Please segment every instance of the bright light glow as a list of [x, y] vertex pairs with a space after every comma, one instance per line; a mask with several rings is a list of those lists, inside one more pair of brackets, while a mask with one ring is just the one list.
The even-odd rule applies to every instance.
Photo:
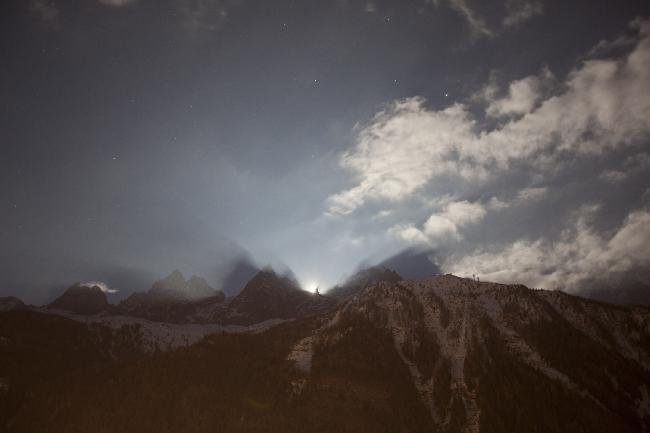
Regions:
[[313, 281], [311, 281], [304, 286], [307, 291], [314, 293], [316, 290], [319, 286], [317, 282]]

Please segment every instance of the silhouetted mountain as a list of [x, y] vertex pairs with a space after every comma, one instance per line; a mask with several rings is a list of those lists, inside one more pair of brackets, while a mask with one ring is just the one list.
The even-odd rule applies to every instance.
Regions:
[[[7, 336], [0, 348], [0, 369], [3, 373], [5, 406], [0, 405], [0, 420], [12, 420], [3, 427], [9, 432], [57, 431], [62, 433], [81, 431], [140, 433], [164, 431], [295, 432], [532, 432], [647, 432], [650, 426], [650, 309], [613, 306], [557, 292], [528, 289], [524, 286], [487, 283], [445, 275], [420, 280], [384, 281], [363, 288], [356, 296], [317, 317], [286, 322], [264, 332], [247, 334], [217, 333], [192, 346], [131, 361], [95, 362], [96, 352], [81, 325], [39, 326], [36, 334], [28, 339], [20, 333], [33, 332], [23, 321], [7, 326], [11, 313], [0, 313], [0, 332]], [[272, 302], [280, 293], [292, 298], [300, 290], [294, 282], [267, 271], [259, 273], [242, 292], [239, 306], [246, 311], [254, 299]], [[28, 398], [5, 400], [15, 385]], [[57, 340], [62, 342], [64, 358], [60, 358]], [[65, 364], [66, 359], [76, 360], [74, 369]], [[50, 338], [50, 332], [70, 336]], [[51, 371], [46, 367], [58, 359]]]
[[69, 288], [58, 298], [47, 307], [49, 308], [63, 310], [78, 314], [87, 315], [96, 314], [105, 311], [109, 308], [109, 304], [106, 295], [99, 286], [88, 286], [78, 283]]
[[260, 270], [253, 262], [253, 261], [246, 256], [241, 256], [233, 261], [227, 272], [222, 284], [223, 290], [227, 297], [231, 297], [237, 295], [244, 287]]
[[222, 292], [212, 296], [204, 296], [215, 292], [203, 280], [193, 276], [188, 282], [178, 270], [154, 284], [149, 292], [143, 293], [135, 293], [121, 303], [113, 310], [113, 314], [143, 318], [154, 321], [172, 323], [210, 323], [226, 325], [251, 325], [271, 319], [291, 319], [300, 318], [319, 313], [336, 304], [332, 299], [308, 293], [302, 290], [294, 279], [276, 274], [272, 269], [266, 269], [257, 273], [245, 286], [243, 290], [228, 303], [224, 302], [225, 298]]
[[150, 320], [174, 323], [192, 322], [195, 314], [201, 306], [223, 303], [225, 299], [224, 292], [213, 290], [204, 279], [194, 276], [187, 280], [180, 271], [174, 271], [167, 277], [154, 283], [149, 291], [144, 293], [133, 293], [116, 307], [115, 313], [135, 317], [140, 317]]
[[327, 292], [327, 295], [340, 301], [344, 301], [355, 295], [367, 286], [383, 281], [390, 282], [396, 282], [401, 280], [402, 278], [397, 272], [384, 266], [374, 266], [359, 271], [347, 279], [341, 284], [334, 287]]
[[165, 278], [154, 283], [148, 293], [150, 299], [163, 300], [181, 300], [185, 301], [196, 300], [218, 295], [216, 290], [210, 287], [205, 279], [193, 275], [189, 280], [186, 280], [182, 273], [177, 270]]
[[285, 319], [300, 318], [322, 312], [332, 307], [335, 303], [332, 299], [302, 290], [296, 280], [286, 276], [277, 275], [270, 267], [256, 273], [254, 278], [249, 281], [241, 292], [230, 303], [228, 312], [224, 319], [227, 323], [246, 324], [251, 324], [274, 318]]
[[425, 251], [409, 248], [381, 262], [380, 266], [395, 270], [399, 274], [406, 279], [415, 279], [428, 277], [442, 273], [440, 268], [430, 260], [430, 256], [434, 253], [431, 251]]

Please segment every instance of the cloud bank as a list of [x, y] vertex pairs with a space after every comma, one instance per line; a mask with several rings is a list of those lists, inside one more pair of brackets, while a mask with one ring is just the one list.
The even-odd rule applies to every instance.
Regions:
[[[410, 244], [437, 246], [457, 243], [463, 252], [449, 250], [455, 261], [446, 263], [454, 272], [478, 273], [499, 280], [517, 281], [540, 286], [574, 288], [596, 269], [622, 270], [647, 265], [650, 252], [640, 244], [650, 244], [650, 219], [642, 198], [627, 191], [625, 203], [616, 202], [612, 188], [624, 188], [626, 182], [633, 182], [635, 192], [649, 187], [648, 145], [650, 137], [650, 29], [650, 21], [636, 19], [631, 25], [636, 39], [627, 51], [615, 57], [586, 59], [561, 81], [548, 69], [499, 87], [493, 79], [466, 101], [438, 109], [429, 108], [421, 96], [392, 101], [367, 124], [358, 128], [354, 146], [340, 156], [339, 166], [353, 175], [354, 184], [328, 197], [327, 214], [349, 219], [371, 211], [402, 216], [387, 229], [387, 234]], [[521, 237], [496, 246], [485, 233], [499, 217], [519, 218], [519, 227], [536, 216], [525, 212], [546, 212], [542, 206], [556, 210], [556, 223], [542, 222], [546, 227], [540, 238]], [[593, 226], [583, 217], [576, 220], [570, 216], [589, 205], [596, 205]], [[588, 185], [587, 178], [603, 184], [602, 190], [594, 183]], [[575, 192], [569, 191], [566, 185], [575, 185]], [[423, 218], [422, 210], [431, 209]]]

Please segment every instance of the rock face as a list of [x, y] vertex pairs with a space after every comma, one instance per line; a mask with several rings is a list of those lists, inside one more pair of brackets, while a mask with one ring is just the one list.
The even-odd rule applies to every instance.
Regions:
[[217, 309], [221, 308], [221, 305], [225, 299], [223, 292], [212, 289], [204, 279], [194, 276], [187, 280], [180, 271], [174, 271], [167, 277], [154, 283], [149, 291], [144, 293], [134, 293], [116, 307], [115, 313], [135, 317], [145, 318], [149, 320], [173, 323], [180, 323], [200, 321], [198, 317], [194, 317], [202, 307], [213, 306]]
[[364, 288], [382, 281], [389, 282], [398, 282], [403, 278], [396, 272], [391, 269], [384, 266], [375, 266], [360, 271], [349, 278], [343, 283], [336, 286], [327, 292], [327, 295], [332, 297], [340, 301], [345, 301], [357, 294]]
[[320, 313], [332, 308], [336, 304], [333, 299], [304, 291], [300, 287], [296, 281], [286, 276], [280, 276], [270, 269], [266, 269], [259, 272], [230, 303], [228, 312], [224, 319], [227, 323], [240, 324], [251, 324], [274, 318], [285, 319], [301, 318]]
[[50, 309], [56, 309], [84, 315], [93, 315], [105, 311], [110, 307], [105, 293], [97, 286], [87, 286], [80, 284], [75, 284], [69, 288], [58, 298], [47, 307]]

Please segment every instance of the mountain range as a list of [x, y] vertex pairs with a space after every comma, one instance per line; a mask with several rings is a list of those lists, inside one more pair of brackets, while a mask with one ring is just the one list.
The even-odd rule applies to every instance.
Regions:
[[650, 308], [622, 306], [580, 298], [558, 291], [533, 290], [521, 285], [505, 285], [446, 275], [407, 279], [383, 266], [363, 270], [323, 295], [303, 291], [294, 279], [267, 269], [260, 270], [234, 298], [227, 298], [198, 277], [185, 278], [179, 271], [155, 283], [149, 291], [133, 295], [117, 305], [109, 305], [99, 286], [74, 285], [46, 308], [28, 307], [15, 298], [0, 298], [0, 432], [160, 432], [275, 432], [646, 432], [650, 430]]

